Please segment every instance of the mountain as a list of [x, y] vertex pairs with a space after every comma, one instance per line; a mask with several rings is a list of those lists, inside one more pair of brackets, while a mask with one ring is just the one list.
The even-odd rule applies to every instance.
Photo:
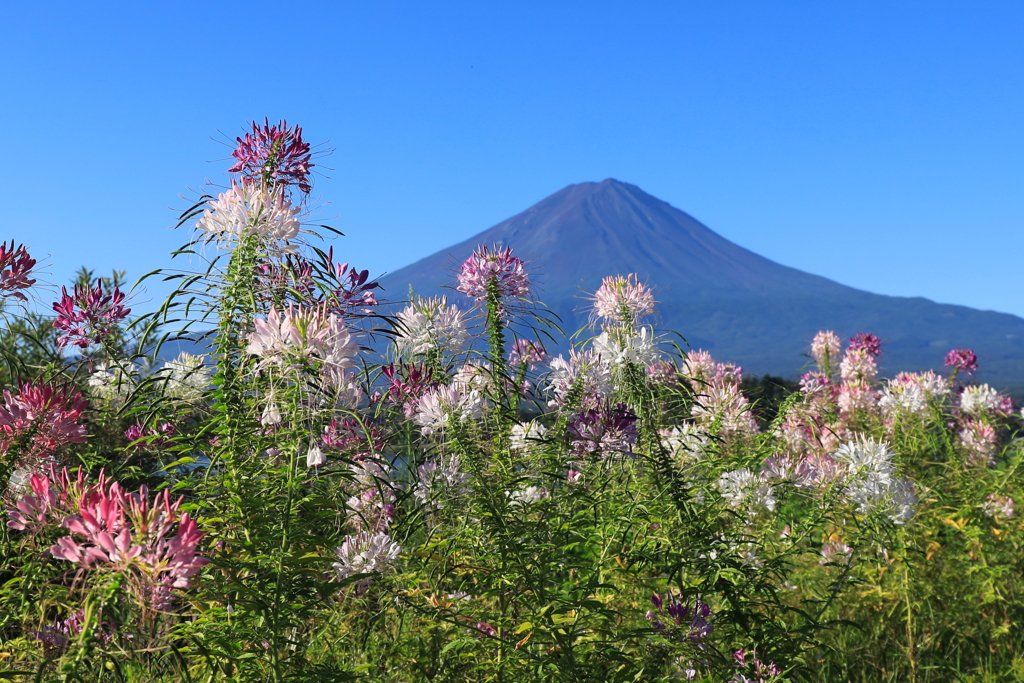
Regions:
[[606, 275], [635, 273], [654, 288], [659, 305], [658, 328], [681, 333], [692, 347], [709, 350], [719, 360], [736, 362], [752, 373], [795, 377], [809, 360], [803, 356], [816, 330], [830, 329], [847, 338], [860, 331], [874, 331], [883, 341], [882, 371], [889, 376], [903, 370], [940, 369], [946, 352], [955, 346], [975, 348], [981, 364], [977, 379], [1014, 391], [1024, 390], [1024, 319], [1012, 315], [932, 302], [923, 298], [892, 297], [859, 290], [773, 262], [723, 238], [691, 216], [629, 184], [611, 179], [570, 185], [520, 213], [476, 235], [386, 276], [381, 281], [391, 299], [404, 298], [410, 285], [420, 295], [446, 294], [458, 301], [444, 285], [451, 282], [454, 270], [479, 244], [511, 246], [520, 257], [533, 260], [533, 277], [539, 284], [540, 298], [563, 320], [562, 328], [571, 333], [587, 323], [588, 296]]

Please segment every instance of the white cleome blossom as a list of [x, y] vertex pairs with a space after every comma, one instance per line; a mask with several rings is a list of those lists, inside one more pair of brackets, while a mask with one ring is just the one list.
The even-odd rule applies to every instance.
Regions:
[[530, 486], [524, 489], [515, 491], [506, 491], [506, 495], [511, 503], [525, 506], [536, 503], [549, 497], [549, 493], [546, 488], [535, 486]]
[[216, 200], [211, 200], [197, 223], [197, 228], [205, 233], [207, 238], [228, 246], [251, 234], [258, 235], [273, 253], [296, 253], [296, 246], [291, 243], [300, 233], [299, 208], [293, 206], [283, 192], [269, 190], [259, 185], [233, 185], [231, 189], [219, 195]]
[[776, 502], [771, 485], [758, 475], [745, 468], [723, 473], [717, 481], [716, 485], [720, 493], [730, 507], [737, 510], [745, 507], [756, 508], [763, 508], [771, 511], [775, 510]]
[[165, 383], [165, 394], [183, 401], [194, 402], [202, 398], [211, 380], [211, 374], [206, 365], [204, 356], [198, 356], [182, 352], [174, 360], [166, 362], [161, 371], [166, 378]]
[[398, 325], [395, 341], [399, 355], [412, 355], [427, 354], [433, 352], [459, 353], [470, 337], [467, 331], [463, 312], [454, 304], [448, 305], [446, 297], [437, 297], [423, 298], [417, 297], [415, 301], [406, 306], [396, 317]]
[[122, 407], [131, 393], [137, 386], [134, 378], [117, 365], [104, 362], [96, 363], [95, 369], [87, 380], [89, 394], [96, 399], [108, 403], [110, 407], [116, 410]]
[[571, 348], [568, 361], [561, 355], [549, 361], [548, 389], [553, 393], [553, 399], [548, 403], [550, 407], [565, 408], [575, 389], [579, 392], [578, 401], [581, 406], [589, 406], [610, 395], [612, 389], [611, 382], [611, 369], [594, 350], [580, 351]]
[[845, 467], [846, 483], [844, 494], [852, 503], [856, 504], [859, 512], [867, 515], [879, 510], [895, 524], [903, 524], [913, 516], [917, 498], [909, 481], [895, 476], [895, 466], [892, 460], [894, 455], [886, 443], [870, 437], [861, 436], [841, 445], [834, 455], [835, 460]]
[[599, 354], [603, 362], [618, 370], [629, 364], [639, 365], [645, 368], [655, 363], [661, 358], [656, 346], [656, 340], [651, 329], [647, 327], [641, 327], [638, 331], [618, 329], [604, 332], [593, 340], [592, 346], [594, 351]]
[[878, 404], [884, 416], [889, 417], [897, 414], [906, 415], [922, 415], [928, 412], [928, 397], [922, 386], [915, 384], [900, 384], [890, 381], [879, 400]]
[[510, 446], [513, 451], [522, 455], [529, 453], [530, 451], [543, 445], [543, 440], [547, 431], [547, 427], [535, 420], [525, 424], [518, 423], [512, 427], [510, 434]]
[[670, 430], [661, 430], [661, 446], [666, 449], [676, 462], [681, 465], [687, 465], [700, 461], [709, 442], [707, 434], [695, 425], [689, 423], [674, 427]]
[[334, 550], [339, 561], [333, 564], [337, 579], [342, 580], [354, 575], [385, 571], [400, 556], [401, 546], [393, 542], [387, 533], [371, 533], [365, 531], [355, 535], [347, 535], [342, 545]]
[[452, 385], [436, 387], [426, 392], [418, 401], [413, 421], [421, 428], [422, 435], [429, 435], [442, 430], [448, 425], [452, 417], [460, 421], [481, 418], [485, 400], [476, 389], [464, 393], [459, 387]]
[[443, 508], [445, 499], [464, 494], [468, 489], [469, 475], [462, 471], [460, 458], [455, 454], [447, 457], [433, 458], [418, 466], [415, 487], [412, 494], [426, 507], [435, 510]]
[[1002, 398], [998, 392], [987, 384], [977, 386], [971, 386], [964, 389], [960, 399], [960, 410], [970, 415], [977, 415], [994, 412], [1001, 406]]

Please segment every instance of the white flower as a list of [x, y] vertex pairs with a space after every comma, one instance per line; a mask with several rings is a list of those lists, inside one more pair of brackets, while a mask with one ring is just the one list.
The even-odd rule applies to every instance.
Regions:
[[840, 371], [842, 379], [847, 382], [862, 381], [870, 381], [876, 378], [878, 371], [875, 359], [866, 349], [848, 349], [840, 365]]
[[716, 484], [719, 491], [731, 508], [738, 509], [748, 505], [752, 507], [761, 507], [771, 511], [775, 510], [776, 503], [771, 486], [763, 478], [746, 468], [730, 471], [721, 475]]
[[230, 190], [220, 194], [216, 200], [211, 200], [197, 223], [197, 228], [205, 232], [208, 238], [224, 244], [231, 244], [250, 234], [259, 235], [274, 253], [295, 253], [297, 247], [290, 242], [300, 233], [299, 211], [281, 191], [271, 191], [259, 185], [240, 185], [234, 184]]
[[123, 406], [131, 392], [135, 389], [136, 385], [134, 378], [117, 365], [101, 362], [96, 364], [94, 371], [87, 380], [89, 393], [96, 398], [109, 403], [110, 407], [116, 410]]
[[418, 298], [397, 314], [398, 329], [395, 341], [399, 354], [425, 354], [433, 351], [457, 353], [470, 338], [462, 311], [456, 305], [448, 305], [446, 297]]
[[483, 393], [487, 391], [492, 381], [491, 368], [490, 364], [479, 362], [470, 362], [459, 367], [452, 378], [451, 385], [457, 387], [464, 392], [475, 390]]
[[594, 350], [581, 351], [571, 349], [568, 361], [561, 354], [549, 362], [550, 371], [548, 389], [552, 392], [553, 397], [548, 406], [564, 408], [574, 388], [578, 388], [580, 392], [580, 404], [585, 405], [596, 402], [610, 395], [612, 389], [610, 368]]
[[982, 413], [988, 413], [996, 411], [1000, 406], [1002, 399], [998, 392], [987, 384], [982, 385], [966, 387], [961, 396], [960, 403], [960, 407], [963, 412], [972, 415], [978, 415]]
[[326, 458], [319, 446], [315, 443], [312, 443], [307, 451], [306, 462], [307, 467], [317, 467], [326, 464]]
[[383, 571], [393, 562], [398, 559], [402, 547], [393, 542], [387, 533], [370, 533], [365, 531], [355, 535], [347, 535], [342, 545], [334, 551], [340, 561], [333, 564], [338, 579], [342, 580], [350, 576]]
[[858, 511], [866, 515], [880, 510], [896, 524], [903, 524], [913, 516], [917, 500], [909, 480], [894, 477], [895, 467], [892, 461], [893, 455], [887, 444], [870, 437], [861, 436], [841, 445], [834, 455], [836, 461], [845, 466], [848, 480], [844, 493], [849, 500], [858, 505]]
[[523, 505], [529, 505], [540, 501], [549, 497], [547, 489], [536, 486], [530, 486], [525, 489], [517, 491], [506, 491], [506, 495], [511, 503]]
[[928, 397], [924, 389], [919, 384], [900, 384], [890, 380], [889, 384], [885, 389], [878, 403], [884, 415], [891, 416], [895, 414], [922, 415], [928, 411]]
[[282, 416], [278, 405], [273, 394], [270, 394], [261, 416], [261, 423], [265, 425], [272, 425], [279, 424], [282, 420]]
[[485, 399], [475, 390], [464, 393], [456, 385], [435, 387], [423, 394], [418, 401], [414, 421], [421, 429], [422, 435], [430, 435], [445, 428], [449, 423], [449, 418], [453, 416], [460, 421], [481, 418]]
[[510, 435], [510, 446], [513, 451], [522, 454], [526, 454], [533, 449], [541, 445], [547, 430], [543, 424], [533, 420], [526, 424], [517, 424], [512, 427]]
[[683, 425], [674, 427], [670, 430], [661, 430], [661, 444], [679, 464], [687, 465], [697, 462], [703, 458], [704, 451], [708, 444], [708, 436], [695, 425], [687, 423]]
[[466, 492], [470, 476], [461, 470], [461, 460], [456, 454], [448, 457], [427, 460], [417, 468], [416, 484], [413, 494], [422, 504], [431, 509], [440, 509], [444, 506], [443, 497], [448, 496], [462, 495]]
[[604, 332], [593, 340], [593, 350], [599, 354], [602, 360], [613, 368], [619, 369], [628, 364], [635, 364], [645, 368], [659, 360], [660, 356], [656, 347], [656, 341], [650, 327], [641, 327], [638, 331], [618, 329]]
[[701, 424], [709, 426], [717, 422], [720, 424], [720, 433], [724, 436], [736, 436], [744, 434], [753, 434], [759, 431], [756, 421], [749, 409], [749, 401], [740, 391], [737, 385], [732, 383], [715, 383], [702, 389], [702, 393], [691, 409], [691, 414]]
[[983, 513], [992, 518], [1005, 520], [1010, 519], [1014, 516], [1014, 501], [1011, 497], [999, 496], [995, 494], [989, 494], [982, 506]]
[[198, 356], [182, 352], [174, 360], [166, 362], [161, 371], [166, 376], [165, 391], [168, 395], [183, 401], [194, 402], [202, 398], [211, 380], [210, 372], [206, 366], [204, 356]]
[[870, 437], [861, 436], [842, 444], [834, 454], [834, 458], [846, 465], [848, 474], [853, 477], [876, 473], [883, 474], [887, 476], [893, 472], [894, 466], [892, 462], [893, 454], [886, 443]]

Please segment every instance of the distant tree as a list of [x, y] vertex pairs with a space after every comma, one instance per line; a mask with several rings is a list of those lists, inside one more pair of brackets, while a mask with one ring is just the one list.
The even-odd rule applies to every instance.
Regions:
[[800, 386], [798, 382], [767, 374], [761, 377], [755, 376], [745, 376], [742, 380], [740, 389], [753, 405], [752, 411], [762, 424], [769, 424], [774, 420], [783, 401], [791, 394], [800, 390]]

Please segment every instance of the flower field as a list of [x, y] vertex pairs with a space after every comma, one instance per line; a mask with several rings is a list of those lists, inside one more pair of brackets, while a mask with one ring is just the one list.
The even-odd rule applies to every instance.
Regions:
[[[3, 395], [0, 410], [0, 681], [622, 682], [629, 681], [999, 681], [1024, 679], [1024, 528], [1013, 506], [1021, 492], [1022, 415], [1007, 396], [971, 379], [980, 361], [970, 349], [952, 349], [940, 369], [879, 378], [880, 339], [867, 331], [845, 341], [827, 330], [808, 340], [806, 374], [782, 401], [747, 392], [742, 369], [656, 329], [657, 293], [636, 274], [610, 274], [583, 305], [592, 307], [590, 328], [563, 331], [536, 296], [531, 270], [510, 245], [482, 245], [455, 270], [449, 297], [389, 301], [369, 273], [335, 259], [310, 219], [313, 155], [299, 128], [264, 121], [236, 141], [231, 187], [198, 199], [179, 221], [191, 238], [173, 256], [176, 268], [148, 275], [177, 281], [178, 289], [156, 313], [133, 317], [120, 278], [84, 278], [52, 303], [52, 317], [27, 312], [25, 304], [41, 295], [30, 250], [13, 242], [0, 247], [0, 292], [5, 300]], [[210, 353], [160, 362], [159, 351], [179, 339], [201, 339]], [[568, 334], [569, 353], [548, 354]]]

